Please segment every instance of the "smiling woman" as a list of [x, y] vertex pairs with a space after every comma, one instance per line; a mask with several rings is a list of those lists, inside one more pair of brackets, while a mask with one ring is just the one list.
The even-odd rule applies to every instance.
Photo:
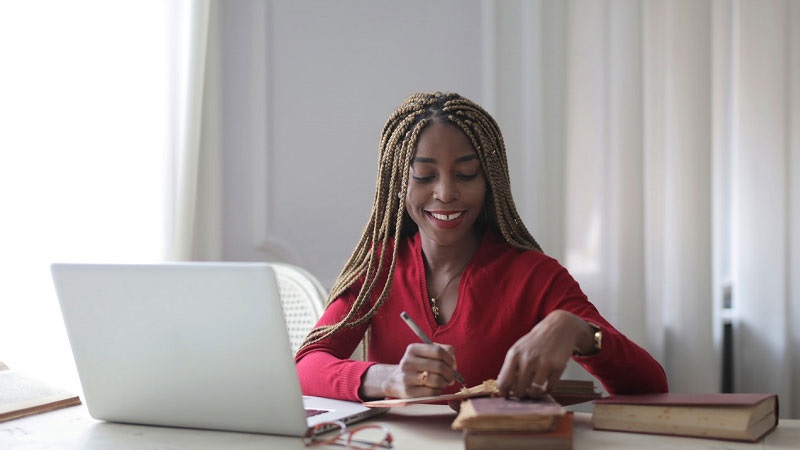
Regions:
[[71, 386], [76, 380], [49, 272], [49, 264], [56, 261], [124, 261], [162, 259], [164, 244], [164, 179], [168, 138], [168, 112], [165, 101], [169, 87], [167, 7], [160, 1], [126, 2], [82, 1], [4, 2], [0, 5], [0, 49], [4, 67], [0, 85], [0, 197], [4, 215], [0, 228], [0, 312], [0, 359], [11, 367]]
[[[504, 140], [496, 122], [481, 106], [455, 93], [428, 92], [411, 94], [389, 117], [381, 134], [377, 186], [371, 217], [356, 248], [329, 295], [325, 312], [295, 356], [304, 393], [351, 400], [421, 397], [450, 393], [496, 378], [499, 394], [521, 398], [540, 395], [555, 386], [571, 358], [600, 379], [610, 393], [662, 392], [667, 389], [666, 375], [657, 361], [608, 323], [590, 302], [570, 274], [555, 259], [545, 255], [518, 215], [511, 193]], [[344, 359], [366, 338], [366, 361]], [[419, 325], [411, 332], [396, 325], [401, 317]], [[431, 336], [434, 341], [419, 342], [420, 335]]]

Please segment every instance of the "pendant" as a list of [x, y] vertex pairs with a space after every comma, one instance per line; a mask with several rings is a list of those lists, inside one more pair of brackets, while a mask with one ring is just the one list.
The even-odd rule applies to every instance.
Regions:
[[439, 313], [439, 308], [436, 304], [436, 299], [434, 298], [430, 298], [431, 306], [432, 311], [435, 319], [438, 319]]

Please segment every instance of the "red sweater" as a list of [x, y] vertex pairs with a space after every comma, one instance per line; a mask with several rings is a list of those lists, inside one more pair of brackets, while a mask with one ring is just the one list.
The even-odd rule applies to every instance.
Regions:
[[[390, 295], [371, 321], [368, 362], [348, 359], [364, 335], [367, 326], [344, 329], [330, 338], [301, 350], [295, 357], [303, 394], [359, 401], [358, 392], [363, 374], [374, 363], [398, 364], [408, 344], [421, 342], [399, 316], [405, 310], [433, 341], [454, 346], [459, 371], [469, 387], [497, 377], [508, 349], [548, 314], [557, 309], [567, 310], [588, 321], [599, 325], [603, 331], [603, 349], [597, 355], [573, 358], [589, 372], [600, 380], [610, 394], [667, 392], [667, 381], [663, 368], [652, 356], [611, 326], [588, 300], [576, 281], [556, 260], [536, 251], [525, 251], [514, 248], [493, 232], [487, 230], [477, 251], [468, 264], [460, 280], [457, 306], [449, 322], [443, 325], [436, 324], [430, 306], [419, 233], [401, 241]], [[348, 311], [357, 294], [355, 286], [327, 308], [317, 325], [334, 323]], [[448, 393], [457, 391], [459, 387], [455, 384], [442, 391]]]

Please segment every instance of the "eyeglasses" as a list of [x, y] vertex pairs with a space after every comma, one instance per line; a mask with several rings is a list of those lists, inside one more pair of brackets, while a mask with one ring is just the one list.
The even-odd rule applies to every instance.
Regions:
[[[305, 446], [310, 447], [314, 447], [326, 445], [338, 445], [354, 450], [371, 450], [381, 448], [392, 448], [393, 438], [387, 427], [379, 424], [370, 424], [349, 428], [342, 421], [323, 422], [308, 431], [301, 439]], [[333, 430], [319, 435], [316, 434], [328, 429]]]

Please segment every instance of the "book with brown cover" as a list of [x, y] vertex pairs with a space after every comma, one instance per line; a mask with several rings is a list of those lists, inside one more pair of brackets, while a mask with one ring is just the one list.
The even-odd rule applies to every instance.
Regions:
[[557, 417], [555, 427], [552, 431], [546, 432], [514, 431], [487, 431], [465, 430], [463, 434], [464, 438], [465, 450], [571, 450], [573, 433], [573, 412], [569, 412]]
[[70, 406], [81, 404], [80, 399], [77, 395], [49, 384], [26, 374], [10, 369], [0, 361], [0, 422]]
[[563, 407], [556, 402], [552, 397], [546, 395], [541, 397], [532, 399], [518, 399], [499, 397], [484, 397], [468, 399], [462, 403], [458, 414], [452, 424], [452, 429], [471, 430], [496, 431], [510, 430], [519, 431], [536, 431], [541, 432], [550, 431], [555, 427], [556, 419], [566, 413]]
[[601, 394], [597, 390], [593, 381], [589, 380], [581, 380], [561, 379], [554, 385], [550, 394], [560, 405], [565, 406], [586, 402], [601, 398]]
[[753, 442], [758, 441], [778, 425], [778, 397], [774, 394], [720, 393], [691, 394], [667, 393], [665, 394], [631, 395], [618, 395], [595, 400], [592, 421], [595, 429], [673, 435]]

